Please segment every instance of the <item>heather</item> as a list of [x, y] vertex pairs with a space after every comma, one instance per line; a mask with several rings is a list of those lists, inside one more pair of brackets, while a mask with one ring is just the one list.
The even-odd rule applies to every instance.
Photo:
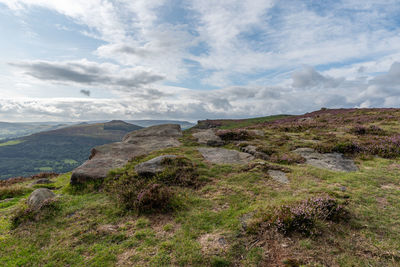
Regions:
[[339, 204], [337, 200], [329, 196], [317, 196], [288, 205], [283, 205], [276, 207], [269, 207], [261, 212], [261, 218], [257, 226], [252, 226], [260, 229], [251, 229], [254, 231], [265, 231], [265, 228], [274, 228], [285, 235], [289, 235], [293, 233], [299, 233], [305, 235], [318, 234], [317, 224], [323, 222], [337, 222], [346, 220], [349, 216], [348, 213], [343, 204]]

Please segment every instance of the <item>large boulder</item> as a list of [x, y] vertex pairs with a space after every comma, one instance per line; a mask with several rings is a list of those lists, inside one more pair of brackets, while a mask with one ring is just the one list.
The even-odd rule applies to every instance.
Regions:
[[204, 148], [199, 148], [198, 150], [206, 160], [212, 163], [219, 164], [246, 164], [255, 158], [253, 156], [247, 153], [241, 152], [235, 150], [231, 150], [222, 148], [210, 148], [202, 147]]
[[70, 183], [73, 185], [81, 184], [90, 181], [94, 181], [103, 180], [111, 169], [120, 168], [124, 166], [128, 161], [135, 157], [146, 155], [151, 152], [165, 148], [181, 146], [178, 138], [182, 136], [180, 125], [172, 124], [167, 124], [163, 125], [158, 125], [138, 130], [127, 134], [121, 142], [112, 143], [93, 148], [89, 160], [84, 163], [73, 171], [72, 174]]
[[348, 172], [357, 171], [358, 169], [353, 160], [344, 158], [342, 154], [338, 153], [319, 153], [310, 148], [298, 148], [292, 152], [294, 152], [299, 154], [306, 159], [306, 163], [312, 166], [316, 167], [330, 170], [335, 171], [339, 171]]
[[153, 176], [164, 171], [165, 167], [163, 164], [164, 159], [173, 159], [177, 157], [178, 156], [172, 155], [162, 155], [147, 161], [139, 164], [135, 166], [135, 170], [139, 175], [144, 176]]
[[40, 209], [46, 201], [55, 197], [55, 195], [53, 192], [46, 188], [39, 188], [32, 192], [27, 201], [29, 208], [36, 210]]
[[212, 129], [208, 129], [206, 130], [201, 130], [192, 134], [192, 136], [196, 138], [198, 143], [210, 146], [222, 146], [224, 143], [222, 139], [218, 136], [216, 135]]

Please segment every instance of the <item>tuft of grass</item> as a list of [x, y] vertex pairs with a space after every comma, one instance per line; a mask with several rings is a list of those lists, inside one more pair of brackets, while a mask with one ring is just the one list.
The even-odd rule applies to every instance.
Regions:
[[[314, 197], [289, 205], [283, 205], [276, 207], [268, 207], [266, 211], [263, 211], [264, 215], [260, 224], [261, 228], [274, 228], [283, 234], [288, 235], [296, 232], [301, 234], [308, 235], [315, 233], [315, 227], [319, 221], [333, 221], [338, 222], [342, 220], [346, 220], [349, 218], [349, 214], [344, 205], [339, 204], [337, 200], [328, 196], [322, 196], [318, 197]], [[250, 231], [254, 231], [254, 224], [250, 229]]]
[[18, 226], [27, 222], [38, 221], [44, 221], [53, 218], [61, 209], [58, 201], [53, 199], [45, 201], [39, 209], [35, 210], [25, 206], [21, 206], [16, 210], [11, 219], [11, 228], [15, 230]]
[[33, 191], [31, 190], [33, 189], [19, 185], [16, 185], [12, 186], [0, 187], [0, 200], [4, 200], [4, 199], [17, 197], [25, 195]]

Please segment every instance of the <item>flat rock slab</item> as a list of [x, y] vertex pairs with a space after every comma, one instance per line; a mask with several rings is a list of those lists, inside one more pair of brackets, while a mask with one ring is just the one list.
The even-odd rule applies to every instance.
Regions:
[[283, 171], [273, 170], [268, 170], [268, 174], [272, 179], [276, 181], [284, 184], [288, 184], [289, 182], [288, 177], [287, 179], [286, 173], [282, 172]]
[[198, 143], [210, 146], [222, 146], [224, 143], [222, 139], [218, 136], [215, 133], [212, 129], [207, 129], [209, 130], [201, 130], [192, 134], [192, 136], [196, 138]]
[[165, 167], [162, 163], [164, 159], [173, 159], [177, 157], [176, 155], [162, 155], [145, 162], [139, 164], [135, 166], [135, 170], [139, 175], [146, 176], [153, 176], [164, 171]]
[[292, 151], [299, 154], [306, 159], [306, 164], [316, 167], [330, 170], [335, 171], [339, 171], [348, 172], [357, 171], [358, 169], [353, 160], [344, 158], [342, 154], [338, 153], [319, 153], [310, 148], [300, 148]]
[[212, 163], [219, 164], [246, 164], [255, 158], [253, 156], [247, 153], [241, 152], [235, 151], [237, 150], [232, 150], [221, 148], [199, 148], [198, 150], [206, 160]]
[[32, 192], [27, 201], [28, 206], [32, 209], [37, 210], [41, 208], [45, 202], [46, 201], [55, 197], [55, 195], [53, 192], [46, 188], [39, 188], [41, 189], [36, 189], [36, 190]]
[[182, 145], [177, 139], [182, 136], [180, 125], [174, 124], [166, 124], [164, 125], [158, 125], [142, 129], [129, 133], [123, 138], [122, 142], [118, 142], [104, 145], [93, 148], [89, 160], [84, 163], [73, 171], [70, 182], [72, 185], [81, 184], [91, 181], [103, 180], [107, 175], [110, 170], [123, 167], [130, 160], [135, 157], [149, 154], [150, 152], [170, 147], [176, 147]]

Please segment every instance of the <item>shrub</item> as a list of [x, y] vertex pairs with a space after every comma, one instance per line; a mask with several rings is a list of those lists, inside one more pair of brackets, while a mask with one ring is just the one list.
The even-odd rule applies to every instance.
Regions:
[[368, 135], [366, 134], [373, 135], [384, 135], [385, 133], [385, 131], [379, 127], [374, 125], [367, 127], [360, 125], [358, 125], [350, 129], [350, 132], [357, 135]]
[[240, 141], [249, 140], [253, 137], [248, 131], [238, 129], [240, 130], [220, 130], [216, 133], [222, 140], [227, 141]]
[[167, 186], [160, 184], [154, 183], [150, 183], [140, 191], [134, 204], [134, 208], [140, 212], [145, 212], [155, 210], [166, 210], [169, 208], [170, 200], [173, 195], [172, 191]]
[[385, 158], [394, 158], [399, 156], [400, 154], [400, 135], [397, 135], [393, 136], [384, 138], [374, 139], [369, 140], [367, 144], [365, 144], [365, 151], [370, 154], [377, 155], [378, 155]]
[[352, 154], [357, 153], [362, 151], [361, 147], [357, 144], [353, 142], [348, 141], [346, 142], [340, 142], [333, 146], [332, 151], [335, 152], [346, 154]]
[[189, 186], [195, 186], [199, 183], [198, 179], [198, 175], [196, 171], [196, 166], [188, 159], [184, 157], [179, 157], [175, 158], [164, 158], [161, 164], [165, 167], [164, 171], [157, 175], [155, 178], [157, 181], [166, 185]]
[[105, 186], [106, 192], [122, 207], [127, 210], [134, 210], [141, 213], [155, 211], [168, 211], [174, 203], [171, 202], [174, 196], [174, 190], [170, 187], [175, 186], [194, 186], [198, 185], [198, 175], [194, 165], [189, 159], [181, 157], [176, 158], [167, 158], [163, 159], [162, 164], [166, 168], [162, 172], [152, 177], [147, 176], [141, 177], [133, 171], [135, 165], [128, 165], [123, 169], [119, 171], [111, 171], [106, 181]]
[[348, 213], [344, 206], [339, 204], [334, 198], [327, 196], [318, 196], [320, 197], [315, 197], [289, 205], [285, 205], [274, 208], [269, 207], [264, 215], [263, 221], [261, 224], [267, 227], [272, 227], [285, 234], [290, 234], [295, 232], [307, 235], [312, 234], [317, 221], [333, 221], [337, 222], [348, 217]]

